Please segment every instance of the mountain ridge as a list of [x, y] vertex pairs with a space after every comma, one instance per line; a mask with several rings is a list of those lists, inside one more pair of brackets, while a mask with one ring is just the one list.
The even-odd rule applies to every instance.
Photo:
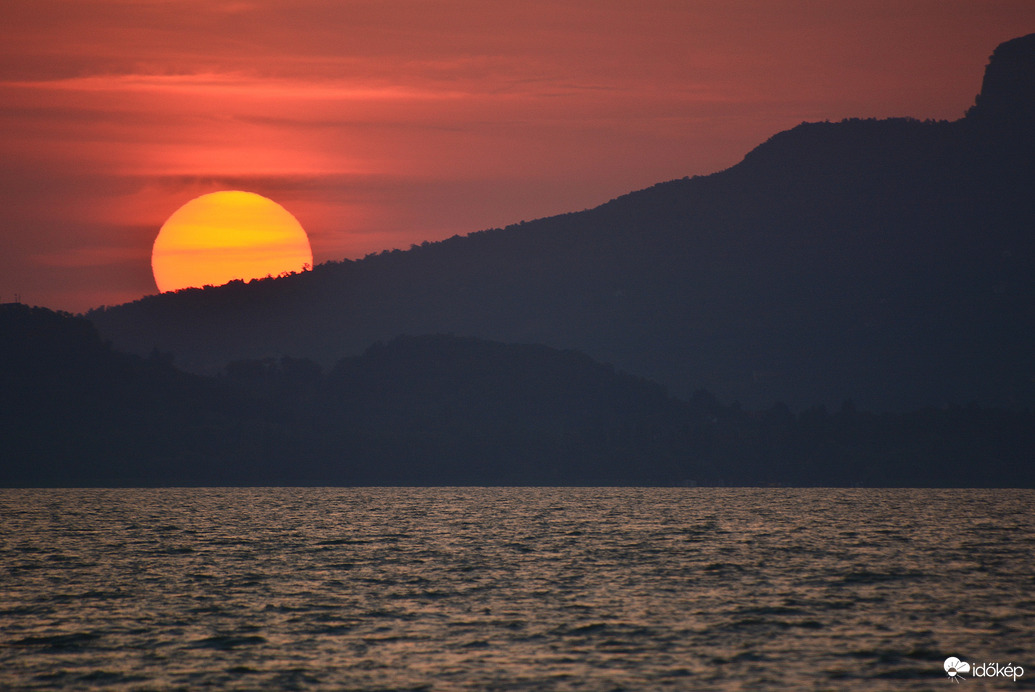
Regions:
[[755, 407], [783, 401], [799, 408], [851, 398], [868, 407], [887, 411], [973, 400], [998, 405], [1035, 403], [1035, 364], [1028, 348], [1035, 336], [1035, 267], [1032, 123], [1022, 93], [1035, 79], [1027, 66], [1035, 50], [1035, 34], [1002, 44], [993, 54], [976, 104], [961, 121], [924, 122], [906, 118], [809, 123], [778, 133], [723, 172], [657, 184], [590, 209], [314, 268], [311, 272], [279, 279], [160, 295], [88, 314], [105, 336], [131, 352], [170, 351], [187, 369], [214, 372], [231, 359], [279, 356], [311, 357], [325, 364], [400, 334], [444, 333], [576, 349], [637, 375], [659, 381], [681, 397], [701, 387]]

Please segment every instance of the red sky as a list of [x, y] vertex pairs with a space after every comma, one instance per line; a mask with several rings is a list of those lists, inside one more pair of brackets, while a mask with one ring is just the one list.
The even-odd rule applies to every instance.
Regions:
[[988, 56], [999, 42], [1035, 31], [1035, 2], [1028, 0], [524, 0], [2, 0], [0, 21], [0, 302], [14, 299], [73, 312], [157, 293], [150, 271], [150, 248], [163, 221], [183, 203], [204, 192], [237, 188], [266, 195], [290, 209], [309, 233], [317, 264], [589, 207], [656, 182], [725, 169], [769, 136], [806, 120], [901, 116], [957, 120], [974, 101]]

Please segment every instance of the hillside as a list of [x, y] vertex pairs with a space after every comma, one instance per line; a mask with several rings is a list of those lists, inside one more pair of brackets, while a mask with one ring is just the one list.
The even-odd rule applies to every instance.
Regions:
[[968, 406], [879, 415], [861, 411], [848, 401], [833, 413], [814, 407], [796, 415], [781, 405], [758, 413], [720, 404], [710, 393], [698, 392], [688, 401], [672, 398], [659, 385], [612, 369], [577, 352], [448, 336], [401, 337], [371, 346], [363, 355], [342, 359], [326, 373], [313, 361], [288, 358], [232, 361], [217, 378], [180, 373], [159, 353], [146, 359], [115, 352], [84, 319], [20, 305], [1, 305], [0, 316], [0, 486], [42, 486], [669, 485], [685, 484], [976, 487], [1035, 487], [1035, 413]]
[[313, 361], [288, 358], [231, 362], [218, 378], [179, 373], [160, 353], [146, 359], [113, 351], [85, 319], [16, 304], [0, 305], [0, 486], [268, 485], [675, 484], [699, 466], [686, 452], [684, 428], [704, 415], [669, 397], [660, 386], [618, 372], [578, 353], [444, 336], [404, 337], [373, 346], [362, 356], [340, 360], [326, 375]]
[[821, 403], [837, 406], [845, 397], [878, 411], [967, 402], [1010, 406], [1035, 404], [1035, 197], [1034, 34], [996, 48], [974, 108], [956, 122], [923, 122], [907, 119], [806, 124], [776, 135], [725, 172], [660, 184], [587, 210], [340, 263], [324, 264], [307, 273], [279, 279], [160, 295], [87, 315], [118, 347], [144, 355], [157, 346], [188, 370], [213, 373], [235, 358], [312, 358], [325, 366], [401, 334], [444, 333], [583, 351], [596, 359], [659, 382], [683, 398], [703, 387], [724, 401], [765, 408], [780, 400], [798, 409]]
[[405, 336], [372, 345], [363, 355], [340, 360], [326, 373], [313, 361], [289, 358], [234, 361], [214, 379], [180, 372], [158, 353], [144, 359], [115, 352], [85, 320], [23, 305], [0, 305], [0, 486], [481, 485], [835, 485], [959, 487], [1035, 486], [1035, 413], [971, 407], [923, 410], [897, 415], [865, 413], [848, 401], [833, 413], [816, 407], [796, 415], [781, 405], [762, 412], [746, 412], [699, 391], [688, 400], [675, 399], [660, 387], [574, 352], [455, 336]]
[[171, 468], [198, 469], [225, 451], [221, 444], [196, 444], [208, 429], [221, 427], [237, 406], [206, 379], [177, 371], [158, 353], [146, 359], [117, 352], [104, 342], [86, 319], [17, 304], [0, 304], [0, 485], [148, 485], [160, 479], [172, 479], [167, 473]]

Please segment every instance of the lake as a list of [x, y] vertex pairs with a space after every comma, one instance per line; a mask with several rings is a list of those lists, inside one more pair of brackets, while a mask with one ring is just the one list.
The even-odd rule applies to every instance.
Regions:
[[[961, 689], [1030, 689], [1035, 679], [1035, 490], [656, 488], [213, 488], [0, 490], [0, 689], [608, 690], [839, 689], [877, 690], [950, 689], [943, 662], [952, 655], [972, 664]], [[978, 663], [1023, 666], [1018, 681], [973, 675]]]

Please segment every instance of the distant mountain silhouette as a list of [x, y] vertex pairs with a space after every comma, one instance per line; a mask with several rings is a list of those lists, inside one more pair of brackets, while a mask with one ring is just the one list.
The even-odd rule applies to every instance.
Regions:
[[1015, 123], [1020, 133], [1031, 135], [1031, 124], [1035, 118], [1035, 44], [1035, 33], [1001, 44], [994, 52], [985, 73], [981, 91], [973, 108], [968, 111], [967, 117], [992, 124], [1007, 122]]
[[206, 379], [176, 371], [168, 358], [156, 353], [149, 359], [118, 353], [100, 339], [93, 325], [85, 319], [16, 304], [0, 305], [0, 484], [55, 486], [96, 485], [150, 485], [174, 477], [166, 473], [169, 469], [200, 467], [218, 457], [219, 444], [202, 450], [194, 442], [212, 423], [224, 420], [237, 407]]
[[20, 305], [1, 305], [0, 314], [0, 485], [131, 485], [584, 484], [674, 484], [697, 467], [676, 439], [692, 418], [686, 405], [670, 398], [660, 386], [613, 370], [578, 353], [441, 336], [405, 337], [371, 347], [363, 356], [340, 360], [326, 376], [313, 361], [288, 358], [231, 362], [221, 377], [209, 378], [178, 372], [161, 353], [145, 359], [113, 351], [85, 319]]
[[313, 359], [325, 366], [400, 334], [445, 333], [579, 350], [621, 369], [659, 382], [683, 398], [700, 387], [755, 409], [782, 401], [798, 409], [822, 403], [832, 407], [849, 397], [865, 408], [890, 411], [975, 400], [985, 405], [1035, 404], [1035, 97], [1035, 34], [1000, 45], [992, 56], [976, 105], [959, 121], [867, 120], [804, 124], [776, 135], [722, 173], [663, 183], [587, 210], [344, 262], [323, 264], [306, 273], [279, 279], [160, 295], [87, 315], [118, 346], [143, 355], [156, 347], [188, 370], [214, 373], [231, 360], [288, 356]]
[[363, 355], [342, 359], [326, 373], [313, 360], [286, 358], [232, 361], [216, 378], [184, 374], [157, 352], [146, 359], [115, 352], [85, 319], [18, 305], [0, 305], [0, 486], [395, 485], [678, 485], [683, 484], [933, 486], [1035, 486], [1035, 413], [968, 406], [879, 415], [863, 412], [848, 401], [832, 414], [817, 406], [795, 415], [785, 405], [754, 413], [722, 404], [703, 391], [684, 401], [670, 397], [660, 385], [615, 370], [577, 352], [451, 336], [401, 337], [371, 346]]

